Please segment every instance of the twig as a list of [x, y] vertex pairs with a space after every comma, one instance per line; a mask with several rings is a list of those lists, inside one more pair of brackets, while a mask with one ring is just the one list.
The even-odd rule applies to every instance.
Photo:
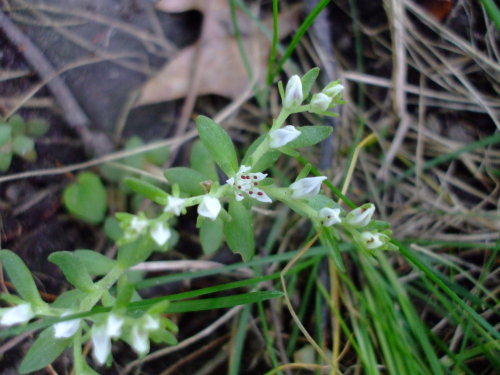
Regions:
[[70, 126], [77, 128], [86, 128], [89, 122], [88, 118], [81, 108], [68, 88], [64, 83], [60, 77], [58, 77], [55, 70], [41, 52], [21, 30], [6, 16], [4, 12], [0, 11], [0, 27], [4, 32], [7, 37], [23, 54], [26, 59], [36, 70], [42, 79], [48, 81], [48, 86], [50, 90], [63, 110], [65, 119]]

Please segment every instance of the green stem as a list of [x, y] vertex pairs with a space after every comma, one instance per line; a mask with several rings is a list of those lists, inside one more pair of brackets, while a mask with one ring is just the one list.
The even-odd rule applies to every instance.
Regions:
[[262, 190], [264, 190], [270, 197], [278, 200], [284, 203], [293, 210], [301, 215], [310, 219], [315, 225], [318, 224], [318, 215], [316, 210], [311, 207], [304, 201], [299, 199], [295, 199], [291, 197], [292, 191], [288, 188], [281, 188], [270, 186], [261, 186]]
[[86, 296], [82, 301], [80, 305], [80, 311], [84, 312], [89, 310], [95, 306], [102, 297], [104, 293], [112, 287], [124, 273], [127, 270], [119, 265], [115, 265], [105, 277], [95, 284], [96, 288], [93, 292]]

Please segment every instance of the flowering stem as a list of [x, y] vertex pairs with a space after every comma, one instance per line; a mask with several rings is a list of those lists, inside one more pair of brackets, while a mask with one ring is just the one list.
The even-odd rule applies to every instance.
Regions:
[[286, 188], [279, 188], [271, 186], [261, 187], [270, 197], [278, 200], [284, 203], [299, 214], [309, 218], [315, 225], [319, 224], [318, 219], [318, 214], [316, 210], [315, 210], [304, 201], [299, 199], [295, 199], [291, 197], [291, 193], [290, 189]]
[[98, 301], [102, 298], [103, 294], [111, 288], [118, 280], [122, 276], [126, 269], [117, 264], [112, 268], [108, 274], [97, 283], [95, 284], [96, 288], [93, 292], [86, 296], [82, 301], [80, 305], [80, 312], [88, 311], [97, 304]]

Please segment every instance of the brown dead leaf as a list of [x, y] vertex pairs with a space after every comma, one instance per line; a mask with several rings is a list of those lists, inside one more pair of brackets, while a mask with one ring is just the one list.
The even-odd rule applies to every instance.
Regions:
[[[234, 99], [244, 91], [250, 83], [238, 47], [238, 43], [234, 36], [228, 0], [161, 0], [156, 5], [157, 9], [168, 12], [181, 12], [194, 9], [198, 10], [204, 14], [203, 26], [199, 41], [193, 45], [182, 49], [174, 59], [168, 62], [164, 68], [143, 86], [138, 105], [142, 105], [177, 99], [187, 96], [188, 92], [192, 89], [196, 90], [197, 95], [214, 94]], [[238, 25], [253, 72], [258, 81], [262, 79], [267, 67], [267, 61], [271, 43], [251, 20], [241, 12], [237, 12]], [[296, 27], [297, 22], [298, 8], [294, 8], [289, 11], [281, 14], [279, 20], [281, 38], [291, 33]], [[272, 16], [264, 19], [264, 24], [270, 28], [272, 24]], [[198, 63], [199, 74], [194, 74], [197, 67]]]

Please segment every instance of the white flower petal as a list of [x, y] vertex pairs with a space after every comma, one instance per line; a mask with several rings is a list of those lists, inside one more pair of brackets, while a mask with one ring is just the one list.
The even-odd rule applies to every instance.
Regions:
[[303, 99], [302, 84], [300, 77], [297, 75], [293, 75], [288, 81], [286, 86], [284, 102], [283, 104], [285, 108], [293, 108], [302, 104]]
[[[73, 336], [79, 328], [80, 323], [81, 319], [74, 319], [54, 324], [54, 338], [68, 338]], [[71, 312], [66, 312], [61, 315], [61, 317], [67, 316], [71, 314]]]
[[241, 165], [237, 173], [238, 175], [241, 174], [248, 172], [248, 171], [252, 169], [251, 168], [250, 166]]
[[371, 202], [355, 209], [348, 214], [346, 218], [347, 223], [355, 227], [363, 227], [368, 225], [375, 211], [375, 207]]
[[234, 186], [235, 180], [232, 176], [231, 178], [230, 178], [227, 180], [226, 181], [227, 184], [233, 186]]
[[197, 211], [199, 215], [209, 218], [211, 220], [215, 220], [217, 217], [222, 207], [218, 199], [214, 197], [209, 195], [205, 195], [202, 201], [198, 207]]
[[156, 243], [159, 246], [163, 246], [168, 240], [171, 236], [171, 232], [170, 229], [161, 222], [157, 222], [154, 226], [150, 231], [151, 237]]
[[94, 325], [92, 328], [92, 332], [91, 336], [93, 349], [93, 355], [99, 365], [103, 365], [106, 361], [111, 351], [111, 342], [110, 337], [107, 333], [107, 326], [98, 326]]
[[145, 320], [143, 324], [144, 329], [148, 330], [146, 331], [151, 331], [156, 330], [160, 328], [160, 322], [158, 318], [153, 318], [153, 317], [149, 315], [145, 315]]
[[329, 227], [341, 222], [340, 216], [341, 210], [340, 208], [333, 208], [335, 209], [324, 207], [319, 212], [319, 216], [325, 226]]
[[313, 97], [310, 103], [312, 111], [319, 111], [317, 112], [327, 111], [332, 101], [331, 97], [323, 93], [318, 93], [313, 96]]
[[132, 327], [131, 334], [131, 338], [130, 343], [132, 347], [137, 354], [142, 355], [146, 354], [149, 350], [150, 346], [149, 341], [149, 336], [147, 330], [141, 326], [136, 324]]
[[324, 176], [320, 176], [318, 177], [312, 177], [304, 178], [295, 182], [290, 185], [290, 189], [292, 190], [292, 198], [299, 199], [311, 197], [318, 194], [320, 190], [322, 182], [327, 178]]
[[0, 325], [7, 326], [11, 326], [17, 324], [28, 322], [34, 315], [29, 303], [24, 303], [13, 307], [1, 309]]
[[254, 193], [252, 196], [252, 197], [261, 202], [267, 203], [271, 203], [272, 201], [272, 200], [265, 192], [260, 189], [256, 189], [258, 188], [254, 189]]
[[167, 212], [172, 213], [177, 216], [179, 216], [184, 206], [185, 199], [171, 196], [169, 196], [167, 206], [165, 207], [164, 212]]
[[141, 218], [137, 217], [134, 217], [130, 222], [129, 228], [135, 232], [138, 233], [142, 233], [144, 229], [148, 226], [148, 220], [146, 219]]
[[124, 323], [124, 318], [121, 317], [114, 314], [109, 314], [108, 318], [106, 322], [106, 334], [111, 338], [118, 338], [121, 334], [121, 329]]
[[283, 128], [271, 131], [269, 134], [270, 140], [269, 146], [272, 148], [278, 148], [284, 146], [298, 137], [302, 133], [292, 125], [288, 125]]

